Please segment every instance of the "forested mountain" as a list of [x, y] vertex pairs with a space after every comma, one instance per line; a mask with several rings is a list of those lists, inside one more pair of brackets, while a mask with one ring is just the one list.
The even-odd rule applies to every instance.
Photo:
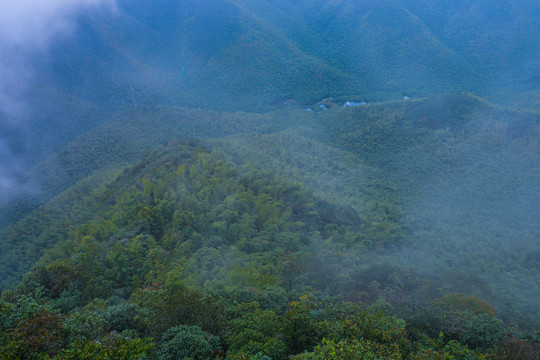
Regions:
[[56, 50], [53, 74], [56, 79], [84, 94], [117, 102], [131, 102], [128, 83], [132, 85], [140, 103], [167, 103], [219, 109], [267, 109], [275, 102], [289, 97], [306, 104], [330, 96], [360, 96], [370, 101], [401, 97], [405, 94], [418, 96], [451, 91], [472, 91], [495, 96], [490, 87], [499, 86], [531, 91], [537, 81], [538, 59], [538, 3], [523, 1], [494, 5], [486, 1], [433, 2], [365, 1], [209, 1], [164, 1], [154, 2], [120, 1], [118, 12], [108, 16], [93, 14], [86, 16], [79, 30], [82, 41], [63, 45]]
[[[207, 360], [226, 352], [228, 358], [320, 358], [336, 351], [341, 356], [423, 357], [429, 354], [443, 358], [453, 355], [482, 358], [482, 353], [502, 341], [506, 332], [493, 307], [476, 297], [457, 293], [444, 295], [431, 304], [424, 299], [419, 305], [426, 315], [419, 317], [411, 303], [397, 301], [401, 314], [412, 317], [409, 325], [397, 317], [385, 298], [417, 296], [420, 287], [430, 283], [411, 272], [401, 272], [390, 265], [366, 266], [377, 247], [394, 245], [398, 238], [381, 237], [382, 244], [370, 233], [375, 224], [364, 224], [354, 210], [330, 205], [271, 175], [245, 166], [240, 169], [194, 142], [173, 143], [151, 154], [86, 195], [71, 202], [70, 209], [58, 207], [66, 222], [52, 234], [62, 237], [13, 291], [4, 292], [2, 306], [2, 354], [8, 358], [28, 357], [28, 353], [60, 358], [91, 358], [130, 357], [187, 358], [193, 356]], [[440, 335], [438, 342], [424, 343], [423, 336], [436, 336], [439, 330], [445, 330], [447, 345]], [[457, 331], [444, 318], [466, 327]], [[508, 339], [505, 352], [518, 340]], [[477, 350], [472, 352], [457, 340]], [[361, 305], [375, 300], [372, 306]], [[81, 195], [85, 188], [78, 186]]]
[[[6, 85], [18, 74], [24, 80], [17, 100], [25, 109], [17, 114], [0, 107], [0, 359], [357, 359], [537, 359], [540, 355], [540, 251], [540, 220], [539, 4], [528, 1], [467, 1], [179, 0], [138, 1], [118, 0], [105, 9], [91, 4], [71, 18], [73, 33], [34, 51], [42, 56], [22, 63], [33, 71], [9, 74]], [[13, 64], [0, 58], [0, 75]], [[5, 27], [0, 24], [0, 40], [6, 39]], [[15, 50], [0, 46], [0, 56]], [[13, 95], [0, 83], [0, 94]]]
[[[27, 276], [24, 293], [41, 286], [57, 294], [42, 299], [57, 311], [71, 314], [93, 298], [129, 298], [134, 290], [149, 283], [167, 284], [172, 270], [190, 288], [211, 289], [278, 286], [284, 292], [281, 302], [307, 292], [317, 297], [340, 295], [363, 302], [385, 299], [394, 307], [393, 313], [410, 321], [409, 334], [425, 332], [435, 337], [439, 330], [462, 342], [466, 335], [437, 317], [449, 315], [439, 306], [431, 309], [430, 302], [473, 309], [477, 306], [508, 321], [517, 322], [525, 329], [536, 329], [538, 305], [530, 301], [538, 296], [536, 245], [538, 207], [538, 116], [501, 109], [467, 93], [417, 100], [334, 109], [321, 112], [286, 109], [264, 114], [224, 114], [199, 110], [140, 107], [93, 130], [36, 169], [62, 168], [67, 171], [40, 174], [51, 184], [76, 184], [2, 233], [2, 278], [11, 281], [42, 257], [34, 271]], [[119, 174], [120, 168], [167, 140], [183, 135], [205, 137], [204, 143], [188, 140], [172, 143]], [[102, 258], [84, 266], [75, 262], [88, 248], [79, 244], [82, 238], [95, 241]], [[507, 331], [499, 322], [486, 324], [490, 336], [466, 345], [490, 348], [491, 335], [501, 340]], [[116, 269], [109, 253], [116, 246], [141, 248]], [[44, 275], [60, 261], [77, 273]], [[142, 265], [148, 255], [157, 251], [159, 269]], [[451, 321], [484, 321], [458, 312]], [[193, 213], [183, 224], [173, 218], [178, 211]], [[70, 297], [68, 308], [58, 308], [56, 297]], [[288, 181], [293, 181], [321, 197], [315, 199]], [[244, 269], [250, 263], [275, 269]], [[246, 185], [256, 198], [243, 198]], [[68, 288], [71, 282], [78, 284], [75, 296]], [[429, 318], [418, 318], [417, 311], [427, 311]], [[178, 249], [188, 246], [189, 252], [180, 254]], [[248, 221], [243, 211], [254, 211]], [[272, 220], [264, 226], [267, 211]], [[193, 324], [207, 326], [202, 318]], [[283, 266], [293, 273], [280, 273]], [[240, 196], [246, 204], [236, 204]]]

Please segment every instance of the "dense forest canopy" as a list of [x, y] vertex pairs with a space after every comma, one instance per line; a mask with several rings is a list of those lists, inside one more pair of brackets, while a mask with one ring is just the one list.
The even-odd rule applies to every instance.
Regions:
[[540, 4], [532, 1], [357, 0], [201, 0], [89, 0], [40, 2], [25, 0], [0, 7], [0, 359], [265, 359], [536, 359], [540, 358], [540, 168]]

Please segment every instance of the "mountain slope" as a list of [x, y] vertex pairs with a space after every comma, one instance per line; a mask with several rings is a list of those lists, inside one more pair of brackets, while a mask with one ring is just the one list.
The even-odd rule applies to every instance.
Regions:
[[[457, 294], [441, 298], [438, 305], [423, 305], [431, 314], [456, 321], [482, 322], [486, 336], [469, 329], [447, 332], [451, 339], [447, 346], [424, 344], [418, 339], [436, 336], [440, 328], [451, 329], [447, 324], [427, 326], [421, 318], [407, 327], [424, 334], [408, 336], [406, 329], [407, 323], [393, 314], [389, 303], [375, 297], [381, 294], [379, 281], [367, 282], [374, 268], [365, 270], [363, 264], [373, 255], [355, 212], [317, 199], [297, 186], [247, 166], [240, 168], [227, 161], [216, 151], [210, 152], [195, 141], [181, 142], [157, 149], [96, 189], [88, 201], [75, 196], [70, 203], [91, 216], [73, 221], [66, 236], [55, 245], [15, 289], [3, 292], [0, 302], [0, 348], [7, 357], [81, 358], [146, 357], [164, 359], [201, 353], [202, 359], [229, 358], [247, 358], [262, 355], [276, 359], [318, 358], [339, 343], [338, 351], [357, 356], [359, 349], [367, 356], [417, 357], [426, 353], [446, 356], [457, 351], [473, 359], [482, 359], [502, 339], [505, 329], [489, 304], [478, 299]], [[393, 293], [406, 296], [418, 288], [410, 274], [400, 274], [397, 269], [385, 268], [393, 272], [394, 285], [407, 282], [407, 289], [394, 289]], [[454, 309], [451, 302], [454, 298], [467, 304]]]
[[[535, 238], [539, 231], [535, 220], [538, 216], [538, 116], [500, 109], [472, 95], [456, 94], [423, 99], [334, 109], [319, 113], [287, 109], [265, 114], [229, 114], [181, 109], [139, 108], [93, 130], [58, 155], [54, 163], [67, 166], [68, 177], [63, 177], [62, 172], [40, 175], [59, 191], [94, 172], [98, 177], [101, 169], [117, 169], [141, 157], [143, 153], [161, 143], [185, 136], [204, 136], [206, 144], [242, 167], [246, 163], [263, 171], [270, 170], [289, 180], [301, 183], [327, 202], [353, 208], [361, 220], [361, 232], [368, 245], [387, 249], [371, 259], [373, 263], [381, 262], [437, 275], [441, 289], [467, 292], [487, 298], [506, 314], [525, 314], [524, 309], [532, 305], [527, 299], [535, 296], [538, 284], [524, 275], [535, 271]], [[4, 231], [4, 259], [20, 257], [26, 245], [32, 247], [32, 237], [49, 236], [52, 232], [35, 224], [37, 218], [47, 217], [40, 211]], [[29, 267], [42, 252], [58, 240], [50, 238], [27, 258], [24, 265], [10, 275], [16, 276]], [[460, 269], [469, 269], [468, 279], [455, 280], [460, 276]], [[109, 134], [115, 141], [103, 142], [104, 134]], [[517, 284], [526, 285], [527, 290], [517, 291]], [[473, 287], [478, 282], [484, 283], [483, 287]]]
[[265, 2], [219, 1], [210, 6], [184, 0], [180, 2], [120, 2], [119, 12], [112, 17], [87, 16], [79, 33], [81, 43], [60, 47], [55, 65], [57, 82], [87, 96], [114, 103], [131, 103], [130, 85], [134, 91], [136, 102], [147, 104], [170, 104], [220, 109], [266, 109], [276, 101], [293, 98], [302, 103], [311, 103], [329, 96], [361, 96], [370, 100], [395, 99], [407, 94], [422, 95], [461, 90], [475, 90], [487, 69], [472, 65], [464, 49], [448, 46], [449, 42], [441, 40], [425, 22], [428, 15], [420, 17], [407, 9], [418, 10], [413, 6], [401, 6], [391, 1], [331, 2]]
[[[80, 31], [82, 36], [92, 35], [75, 47], [66, 49], [61, 59], [84, 59], [91, 56], [100, 60], [84, 67], [84, 74], [74, 76], [75, 83], [67, 85], [79, 92], [82, 80], [90, 82], [90, 91], [100, 83], [110, 84], [113, 88], [109, 90], [101, 88], [93, 90], [100, 99], [107, 100], [106, 94], [114, 96], [107, 101], [130, 102], [129, 83], [133, 87], [136, 101], [142, 104], [168, 104], [219, 109], [266, 109], [277, 100], [293, 97], [310, 102], [326, 96], [330, 88], [336, 90], [358, 85], [347, 75], [335, 70], [319, 60], [301, 52], [275, 28], [266, 26], [257, 19], [225, 1], [216, 3], [210, 7], [186, 0], [180, 3], [172, 2], [125, 4], [121, 4], [121, 11], [112, 18], [89, 17], [86, 21], [86, 27]], [[57, 71], [79, 74], [81, 62], [56, 64]]]
[[268, 15], [269, 21], [282, 29], [303, 51], [322, 60], [346, 73], [353, 75], [365, 88], [363, 95], [367, 98], [378, 93], [384, 97], [401, 97], [403, 93], [410, 93], [422, 94], [461, 89], [471, 89], [475, 82], [472, 69], [464, 58], [459, 56], [441, 43], [419, 19], [404, 8], [389, 1], [376, 2], [366, 1], [311, 2], [307, 1], [293, 4], [280, 2], [271, 5], [267, 3], [263, 6], [252, 5], [260, 16], [267, 14], [280, 14], [276, 16]]

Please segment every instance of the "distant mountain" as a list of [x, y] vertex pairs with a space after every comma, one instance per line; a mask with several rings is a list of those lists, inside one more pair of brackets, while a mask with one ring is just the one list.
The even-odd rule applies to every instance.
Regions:
[[465, 58], [477, 68], [485, 68], [489, 76], [505, 75], [505, 71], [518, 76], [519, 81], [534, 77], [539, 65], [538, 54], [540, 50], [540, 46], [536, 40], [539, 34], [540, 4], [526, 0], [493, 2], [484, 0], [475, 1], [465, 0], [448, 2], [440, 0], [431, 1], [419, 0], [397, 2], [416, 15], [440, 41]]
[[[364, 97], [394, 98], [405, 93], [425, 94], [469, 88], [474, 85], [475, 81], [472, 69], [464, 58], [459, 56], [439, 41], [417, 17], [406, 9], [389, 1], [300, 1], [293, 4], [280, 2], [267, 3], [255, 7], [255, 11], [274, 25], [280, 28], [305, 52], [354, 77], [364, 88]], [[273, 16], [263, 14], [278, 14]]]
[[84, 17], [76, 39], [57, 48], [54, 53], [54, 82], [81, 95], [112, 104], [168, 104], [219, 109], [265, 110], [277, 101], [293, 97], [300, 103], [312, 103], [327, 97], [358, 96], [371, 101], [393, 99], [412, 94], [417, 96], [456, 91], [482, 92], [491, 81], [509, 79], [513, 85], [538, 83], [538, 44], [534, 39], [539, 37], [536, 5], [512, 4], [492, 6], [486, 2], [448, 2], [348, 1], [213, 1], [209, 3], [188, 0], [162, 1], [120, 1], [118, 13], [111, 15], [90, 14]]

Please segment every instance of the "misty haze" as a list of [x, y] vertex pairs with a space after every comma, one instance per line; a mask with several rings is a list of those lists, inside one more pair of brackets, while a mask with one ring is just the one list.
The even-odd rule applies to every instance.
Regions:
[[152, 0], [20, 0], [0, 2], [0, 359], [225, 359], [229, 360], [404, 359], [540, 359], [540, 2], [528, 0]]

